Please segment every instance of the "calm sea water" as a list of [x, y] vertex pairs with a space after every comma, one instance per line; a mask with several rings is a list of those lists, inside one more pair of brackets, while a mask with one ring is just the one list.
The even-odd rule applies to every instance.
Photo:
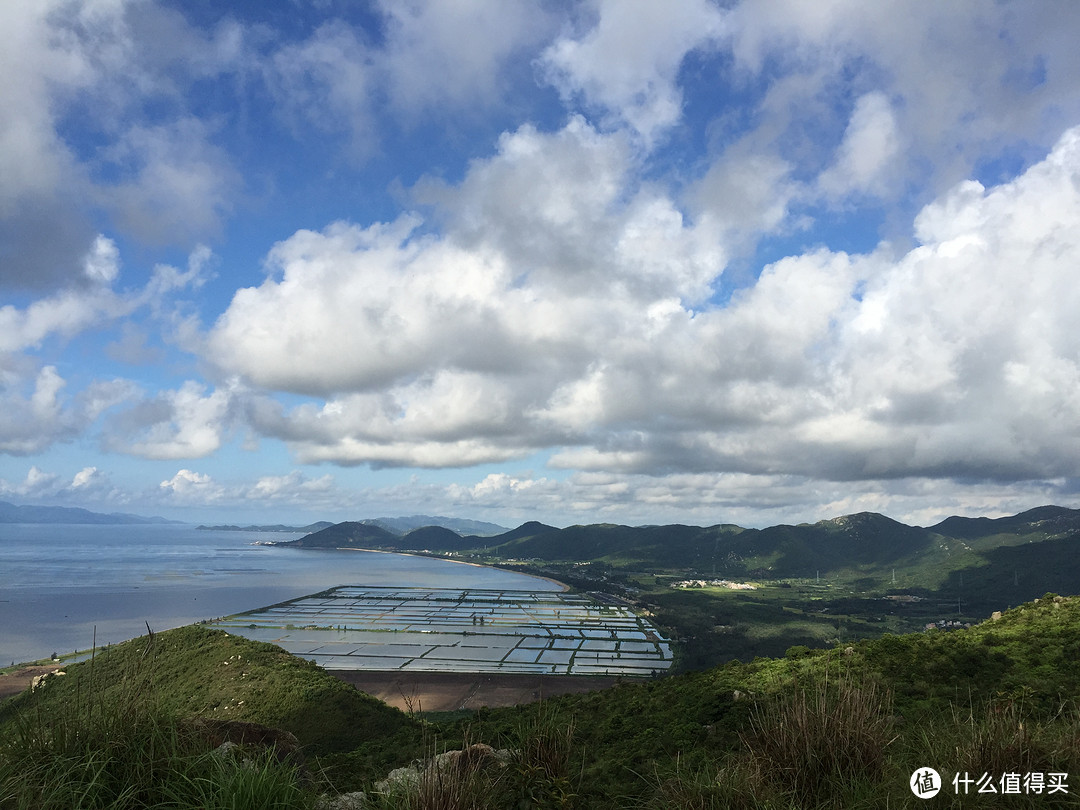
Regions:
[[554, 590], [557, 584], [520, 574], [432, 558], [359, 551], [326, 551], [253, 545], [257, 541], [285, 541], [301, 535], [196, 530], [195, 526], [76, 526], [0, 524], [0, 666], [90, 647], [95, 637], [99, 646], [145, 634], [147, 622], [156, 631], [265, 606], [339, 585], [363, 585]]

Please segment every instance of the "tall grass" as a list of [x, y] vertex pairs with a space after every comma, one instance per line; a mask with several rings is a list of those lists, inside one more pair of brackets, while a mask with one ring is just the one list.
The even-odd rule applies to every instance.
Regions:
[[827, 672], [815, 682], [788, 684], [770, 697], [763, 698], [752, 708], [747, 728], [740, 733], [741, 749], [720, 759], [713, 766], [688, 770], [678, 766], [654, 777], [648, 807], [705, 810], [716, 808], [791, 808], [876, 806], [877, 788], [888, 771], [888, 750], [894, 738], [891, 694], [874, 683], [862, 682], [848, 672], [832, 676]]
[[813, 806], [825, 798], [857, 789], [859, 785], [878, 781], [885, 771], [887, 747], [894, 741], [891, 693], [872, 682], [860, 682], [848, 672], [832, 678], [827, 671], [824, 677], [809, 686], [782, 692], [778, 698], [760, 703], [751, 714], [750, 729], [741, 735], [744, 745], [757, 765], [762, 778], [803, 806]]
[[497, 750], [485, 744], [470, 744], [467, 735], [462, 749], [437, 753], [438, 742], [429, 742], [429, 757], [412, 767], [399, 769], [377, 786], [371, 799], [378, 810], [510, 810], [571, 810], [578, 806], [577, 780], [571, 764], [571, 747], [574, 733], [573, 722], [563, 723], [540, 702], [534, 715], [521, 724], [508, 742], [509, 747]]
[[61, 711], [42, 711], [40, 696], [32, 694], [0, 743], [0, 810], [79, 810], [166, 807], [176, 808], [285, 809], [312, 807], [312, 794], [304, 788], [295, 765], [277, 762], [272, 751], [215, 751], [204, 741], [186, 732], [176, 716], [161, 706], [153, 676], [153, 635], [148, 636], [143, 655], [108, 687], [95, 681], [94, 663], [88, 665], [84, 689], [82, 678], [77, 681], [75, 700], [65, 704]]

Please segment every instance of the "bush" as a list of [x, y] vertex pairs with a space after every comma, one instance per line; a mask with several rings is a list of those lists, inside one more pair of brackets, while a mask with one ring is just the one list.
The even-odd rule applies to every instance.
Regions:
[[799, 806], [811, 806], [830, 796], [838, 796], [858, 785], [878, 781], [886, 769], [886, 748], [894, 740], [890, 693], [871, 682], [859, 683], [849, 673], [830, 680], [827, 671], [823, 679], [806, 687], [795, 687], [759, 704], [752, 713], [749, 730], [740, 736], [762, 780], [793, 799]]

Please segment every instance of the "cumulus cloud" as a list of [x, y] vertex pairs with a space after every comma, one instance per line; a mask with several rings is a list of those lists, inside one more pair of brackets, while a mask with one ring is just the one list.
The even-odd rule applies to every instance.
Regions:
[[49, 473], [40, 469], [35, 465], [29, 469], [24, 480], [13, 484], [0, 478], [0, 492], [7, 496], [15, 496], [29, 498], [39, 498], [54, 491], [60, 477], [54, 473]]
[[371, 97], [376, 80], [370, 52], [353, 28], [344, 22], [335, 20], [323, 24], [306, 40], [281, 47], [272, 57], [267, 67], [268, 83], [281, 105], [281, 110], [298, 138], [309, 126], [320, 132], [344, 133], [354, 159], [367, 158], [375, 147], [375, 116]]
[[839, 197], [853, 192], [880, 195], [886, 192], [892, 164], [900, 150], [898, 126], [889, 101], [882, 93], [875, 91], [862, 96], [857, 101], [837, 154], [835, 163], [818, 178], [819, 185], [827, 195]]
[[536, 45], [553, 33], [558, 23], [554, 15], [541, 4], [504, 3], [499, 0], [470, 0], [452, 3], [423, 0], [419, 2], [382, 2], [380, 6], [386, 21], [386, 41], [375, 58], [391, 105], [412, 116], [423, 110], [445, 109], [447, 105], [466, 107], [475, 104], [486, 107], [501, 101], [511, 88], [506, 75], [517, 68], [509, 58]]
[[0, 27], [6, 33], [0, 68], [6, 79], [0, 92], [0, 204], [0, 286], [40, 290], [87, 281], [110, 281], [94, 274], [109, 267], [109, 262], [85, 264], [81, 259], [94, 235], [90, 223], [107, 217], [137, 239], [173, 245], [216, 233], [241, 183], [229, 159], [214, 143], [213, 128], [186, 110], [185, 95], [192, 83], [238, 68], [244, 51], [236, 25], [225, 23], [205, 34], [189, 26], [181, 14], [155, 3], [128, 2], [100, 3], [47, 0], [36, 3], [6, 3], [0, 11]]
[[[610, 390], [579, 401], [642, 407], [640, 430], [612, 431], [612, 419], [598, 419], [597, 441], [554, 458], [560, 466], [633, 471], [687, 468], [812, 475], [844, 479], [922, 476], [1032, 479], [1076, 476], [1079, 344], [1067, 325], [1078, 303], [1070, 280], [1080, 247], [1071, 224], [1079, 221], [1080, 131], [1071, 130], [1045, 160], [1014, 181], [989, 190], [966, 182], [923, 210], [914, 224], [921, 245], [894, 261], [886, 249], [862, 258], [820, 251], [768, 266], [754, 287], [736, 296], [728, 307], [701, 314], [692, 321], [693, 345], [717, 347], [714, 358], [698, 355], [677, 379], [678, 400], [663, 396], [665, 374], [679, 368], [677, 356], [656, 352], [668, 361], [650, 385], [631, 388], [609, 373], [598, 384], [611, 384]], [[697, 410], [693, 422], [670, 419]]]
[[39, 298], [22, 309], [11, 304], [0, 307], [0, 352], [14, 353], [41, 346], [43, 342], [55, 336], [68, 339], [88, 329], [121, 319], [146, 306], [158, 311], [165, 303], [169, 295], [187, 287], [198, 287], [205, 281], [207, 264], [212, 254], [203, 246], [197, 247], [190, 256], [187, 270], [183, 271], [168, 265], [158, 265], [146, 285], [140, 289], [117, 293], [112, 286], [119, 276], [119, 252], [114, 241], [99, 234], [83, 259], [84, 274], [95, 283], [88, 289], [77, 286], [69, 286], [51, 295]]
[[202, 505], [210, 504], [223, 498], [225, 494], [223, 488], [208, 475], [192, 471], [185, 468], [180, 470], [171, 478], [160, 483], [159, 488], [160, 492], [181, 503], [186, 502], [196, 503]]
[[207, 393], [206, 386], [189, 380], [179, 389], [160, 393], [108, 418], [104, 438], [104, 445], [111, 450], [151, 459], [199, 458], [211, 454], [219, 448], [230, 426], [230, 410], [231, 396], [227, 390], [220, 389]]
[[[866, 4], [845, 0], [808, 4], [790, 0], [769, 3], [740, 3], [726, 16], [726, 40], [737, 72], [774, 79], [774, 85], [758, 110], [756, 143], [763, 149], [779, 149], [808, 167], [821, 160], [825, 191], [889, 192], [894, 200], [908, 193], [903, 184], [881, 185], [881, 172], [902, 158], [907, 178], [928, 181], [926, 191], [931, 196], [968, 176], [978, 160], [1022, 142], [1050, 145], [1062, 130], [1074, 124], [1080, 93], [1073, 79], [1079, 60], [1061, 30], [1080, 20], [1079, 8], [1013, 7], [964, 1], [924, 7], [914, 14], [906, 3]], [[816, 144], [829, 127], [837, 134], [833, 155], [819, 154]], [[850, 102], [837, 93], [855, 92]], [[797, 87], [797, 97], [784, 92]]]
[[133, 126], [123, 133], [104, 154], [103, 161], [122, 178], [100, 193], [103, 204], [111, 211], [119, 227], [151, 244], [189, 244], [197, 239], [218, 234], [221, 223], [232, 207], [235, 190], [240, 184], [240, 178], [224, 151], [213, 145], [207, 124], [188, 115], [162, 126]]
[[17, 365], [14, 370], [0, 368], [0, 452], [15, 455], [28, 455], [45, 449], [56, 442], [70, 440], [86, 429], [102, 411], [130, 396], [133, 387], [122, 381], [99, 381], [69, 399], [63, 393], [67, 383], [54, 366], [43, 366], [32, 376]]
[[220, 481], [208, 474], [184, 468], [179, 470], [171, 478], [161, 482], [154, 493], [143, 493], [142, 497], [163, 506], [217, 506], [221, 508], [240, 509], [278, 510], [290, 508], [316, 512], [323, 509], [323, 514], [351, 514], [357, 503], [363, 501], [364, 494], [344, 489], [328, 474], [312, 478], [297, 469], [283, 475], [262, 476], [252, 481]]
[[[326, 401], [285, 409], [266, 398], [250, 412], [259, 431], [286, 440], [302, 461], [456, 467], [524, 456], [542, 447], [563, 447], [551, 460], [556, 467], [624, 473], [727, 472], [760, 475], [820, 475], [835, 479], [971, 476], [1026, 479], [1075, 475], [1079, 343], [1068, 325], [1079, 303], [1069, 291], [1078, 252], [1080, 130], [1069, 131], [1046, 159], [1010, 183], [991, 189], [964, 183], [921, 211], [913, 226], [921, 245], [896, 259], [887, 247], [856, 257], [823, 249], [775, 262], [724, 305], [688, 306], [719, 270], [714, 249], [653, 188], [626, 189], [624, 154], [616, 141], [579, 124], [545, 137], [527, 129], [505, 140], [498, 156], [476, 166], [458, 188], [441, 190], [449, 224], [445, 237], [413, 236], [414, 220], [366, 229], [340, 224], [320, 234], [303, 231], [274, 249], [275, 274], [260, 288], [240, 291], [211, 334], [212, 355], [225, 369], [263, 387], [326, 395]], [[605, 159], [580, 197], [547, 200], [546, 190], [568, 181], [578, 165], [563, 152], [584, 148]], [[535, 205], [513, 206], [512, 191], [520, 181], [533, 183]], [[548, 178], [531, 167], [541, 162], [551, 169]], [[636, 249], [618, 252], [628, 239]]]
[[569, 103], [580, 96], [586, 107], [600, 108], [613, 122], [625, 123], [649, 145], [681, 118], [682, 97], [677, 82], [679, 68], [687, 54], [695, 49], [714, 46], [724, 27], [722, 13], [707, 0], [698, 0], [671, 5], [635, 4], [607, 0], [592, 4], [590, 11], [595, 15], [595, 23], [578, 33], [566, 33], [546, 48], [540, 59], [548, 78]]
[[627, 187], [631, 156], [619, 136], [603, 136], [577, 118], [561, 131], [544, 136], [528, 126], [502, 139], [498, 156], [475, 164], [459, 188], [427, 188], [424, 193], [440, 202], [450, 235], [441, 238], [417, 234], [418, 218], [364, 228], [339, 222], [320, 233], [302, 231], [275, 247], [270, 256], [271, 275], [260, 287], [240, 290], [209, 336], [207, 353], [225, 374], [238, 374], [258, 387], [326, 396], [325, 406], [303, 405], [285, 414], [268, 403], [253, 410], [254, 423], [266, 433], [288, 440], [305, 461], [445, 466], [504, 460], [560, 439], [568, 429], [541, 414], [554, 390], [583, 374], [621, 339], [630, 340], [625, 351], [639, 351], [674, 318], [686, 316], [680, 301], [702, 301], [719, 269], [717, 247], [686, 222], [671, 200], [652, 187]]

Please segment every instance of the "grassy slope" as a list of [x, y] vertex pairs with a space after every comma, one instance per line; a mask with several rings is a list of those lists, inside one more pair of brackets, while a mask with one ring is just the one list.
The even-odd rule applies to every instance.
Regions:
[[[507, 710], [482, 710], [466, 720], [448, 718], [426, 726], [359, 693], [316, 667], [273, 647], [194, 626], [157, 634], [147, 652], [147, 636], [118, 646], [48, 682], [44, 688], [0, 704], [0, 738], [17, 715], [48, 725], [50, 715], [72, 716], [97, 701], [121, 706], [126, 699], [152, 703], [160, 713], [183, 717], [195, 715], [251, 720], [293, 731], [309, 751], [334, 765], [337, 787], [357, 788], [416, 756], [433, 737], [443, 746], [456, 747], [462, 739], [512, 746], [526, 725], [575, 729], [571, 758], [578, 807], [649, 806], [730, 806], [697, 802], [702, 795], [715, 795], [726, 769], [746, 767], [752, 720], [759, 723], [789, 695], [841, 680], [851, 685], [849, 692], [823, 691], [861, 701], [871, 688], [888, 698], [874, 720], [886, 734], [883, 761], [848, 785], [827, 775], [812, 803], [800, 805], [786, 794], [778, 806], [851, 806], [851, 790], [864, 796], [862, 806], [880, 806], [884, 798], [901, 796], [913, 763], [931, 762], [943, 769], [979, 766], [980, 758], [997, 752], [1003, 767], [1077, 772], [1080, 735], [1080, 599], [1046, 596], [969, 630], [883, 637], [827, 650], [791, 649], [786, 657], [725, 666]], [[783, 785], [767, 784], [758, 777], [733, 779], [734, 791], [787, 790]], [[1060, 806], [1044, 797], [1039, 807]], [[1009, 748], [1019, 733], [1023, 746]], [[825, 718], [839, 709], [834, 701]]]
[[[20, 714], [46, 718], [98, 703], [111, 706], [148, 701], [161, 712], [183, 718], [197, 716], [252, 721], [293, 732], [310, 755], [321, 755], [360, 748], [401, 735], [409, 739], [417, 724], [406, 715], [358, 691], [309, 662], [288, 654], [279, 648], [195, 625], [155, 634], [149, 650], [147, 635], [112, 647], [92, 660], [66, 667], [66, 676], [50, 678], [41, 689], [14, 697], [0, 705], [0, 732]], [[397, 761], [392, 756], [385, 764]]]
[[[1049, 597], [1007, 612], [1000, 621], [988, 621], [969, 630], [884, 637], [830, 650], [792, 650], [788, 657], [737, 663], [642, 684], [625, 684], [610, 690], [549, 701], [546, 709], [558, 723], [575, 725], [576, 760], [582, 763], [584, 792], [596, 806], [605, 806], [609, 797], [622, 795], [621, 804], [648, 796], [657, 773], [678, 765], [686, 772], [716, 767], [719, 759], [739, 751], [756, 704], [767, 703], [780, 693], [843, 674], [862, 684], [873, 683], [893, 696], [898, 735], [894, 746], [897, 768], [909, 767], [928, 744], [921, 731], [940, 725], [943, 718], [979, 717], [1007, 706], [1034, 729], [1049, 728], [1062, 717], [1072, 717], [1069, 733], [1076, 735], [1080, 679], [1080, 597], [1059, 601]], [[537, 711], [533, 706], [509, 710], [483, 711], [467, 722], [473, 737], [496, 740], [513, 736], [513, 729]], [[1065, 770], [1078, 763], [1059, 760], [1047, 765]], [[751, 700], [736, 699], [736, 690], [754, 696]], [[941, 769], [953, 765], [939, 760]]]

